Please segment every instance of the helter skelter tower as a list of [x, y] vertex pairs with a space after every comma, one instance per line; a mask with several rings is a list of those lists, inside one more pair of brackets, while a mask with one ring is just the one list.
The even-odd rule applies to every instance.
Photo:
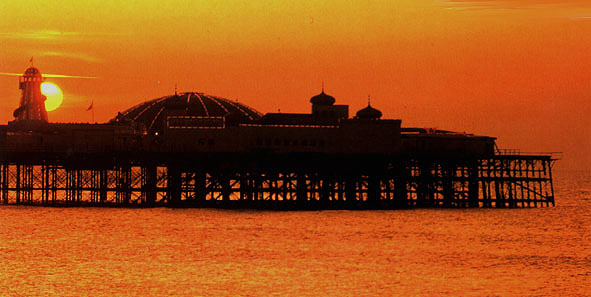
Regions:
[[22, 91], [20, 102], [20, 106], [13, 113], [16, 121], [38, 121], [47, 122], [48, 120], [47, 112], [45, 108], [45, 104], [46, 96], [41, 93], [41, 84], [44, 80], [40, 72], [37, 68], [30, 66], [25, 72], [23, 76], [19, 77], [19, 87]]

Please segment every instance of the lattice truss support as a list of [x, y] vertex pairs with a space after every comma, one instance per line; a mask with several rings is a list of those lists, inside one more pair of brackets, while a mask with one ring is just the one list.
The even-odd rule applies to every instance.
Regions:
[[224, 206], [239, 203], [244, 206], [272, 204], [298, 207], [355, 208], [363, 207], [378, 208], [413, 207], [533, 207], [554, 205], [554, 193], [551, 171], [553, 159], [521, 156], [497, 156], [490, 159], [466, 161], [440, 160], [394, 160], [381, 167], [372, 167], [350, 170], [346, 168], [318, 171], [298, 169], [264, 170], [255, 169], [219, 170], [195, 169], [199, 166], [159, 165], [122, 165], [104, 169], [71, 168], [58, 164], [26, 164], [0, 163], [0, 201], [5, 204], [80, 205], [130, 205], [153, 206], [161, 205], [212, 206]]

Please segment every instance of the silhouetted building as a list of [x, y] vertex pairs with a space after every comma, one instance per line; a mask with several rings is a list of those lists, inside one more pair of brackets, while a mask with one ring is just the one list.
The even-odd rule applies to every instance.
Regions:
[[212, 207], [346, 208], [447, 207], [524, 207], [555, 204], [550, 170], [555, 159], [548, 155], [504, 154], [496, 149], [495, 138], [433, 129], [401, 127], [401, 119], [382, 119], [382, 112], [369, 104], [350, 118], [348, 105], [335, 105], [336, 99], [323, 91], [310, 99], [311, 113], [261, 113], [241, 103], [197, 92], [184, 92], [143, 102], [117, 114], [108, 124], [64, 124], [48, 123], [39, 88], [42, 77], [37, 69], [29, 68], [21, 80], [22, 97], [20, 106], [15, 113], [17, 120], [0, 127], [0, 198], [4, 203], [55, 204], [131, 204]]
[[19, 87], [22, 91], [19, 107], [13, 113], [16, 121], [38, 121], [47, 122], [48, 120], [45, 105], [46, 96], [41, 93], [41, 84], [44, 80], [39, 70], [34, 67], [29, 67], [25, 72], [23, 76], [19, 78]]

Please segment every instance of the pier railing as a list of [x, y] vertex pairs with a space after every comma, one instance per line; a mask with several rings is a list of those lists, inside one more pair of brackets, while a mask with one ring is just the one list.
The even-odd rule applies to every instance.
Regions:
[[496, 151], [496, 155], [507, 156], [507, 155], [512, 156], [548, 156], [552, 158], [553, 159], [558, 160], [562, 159], [563, 153], [561, 152], [524, 152], [519, 149], [498, 149], [497, 147]]

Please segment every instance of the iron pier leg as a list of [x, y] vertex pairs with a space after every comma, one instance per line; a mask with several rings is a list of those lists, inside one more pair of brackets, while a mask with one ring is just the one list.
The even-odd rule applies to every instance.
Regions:
[[555, 206], [554, 191], [553, 181], [552, 174], [552, 160], [548, 161], [544, 161], [544, 169], [547, 170], [548, 174], [548, 178], [550, 189], [550, 195], [548, 198], [552, 206]]
[[331, 175], [327, 173], [323, 173], [321, 177], [322, 187], [321, 185], [320, 194], [320, 204], [323, 208], [328, 206], [331, 205], [331, 195], [333, 191], [331, 189], [333, 186], [333, 182], [332, 177]]
[[194, 196], [197, 203], [203, 203], [206, 199], [206, 191], [207, 193], [206, 184], [206, 173], [202, 171], [196, 171], [195, 174], [195, 181]]
[[468, 185], [468, 201], [469, 199], [468, 207], [479, 207], [479, 181], [478, 177], [479, 173], [478, 172], [479, 168], [477, 162], [471, 162], [468, 168], [469, 172]]
[[17, 164], [16, 167], [16, 183], [15, 187], [16, 193], [16, 203], [17, 205], [20, 204], [21, 198], [21, 166], [23, 165]]
[[8, 204], [8, 166], [10, 166], [6, 163], [0, 163], [0, 167], [1, 171], [0, 173], [1, 177], [0, 181], [2, 190], [1, 189], [2, 200], [4, 204]]
[[380, 179], [376, 174], [372, 174], [368, 176], [368, 187], [367, 191], [368, 195], [367, 197], [368, 201], [367, 202], [367, 206], [371, 208], [376, 208], [379, 206], [379, 202], [381, 194], [380, 187]]
[[226, 206], [229, 201], [230, 201], [231, 190], [229, 174], [227, 173], [221, 173], [219, 180], [221, 184], [222, 200]]
[[296, 199], [297, 203], [300, 208], [307, 206], [308, 194], [306, 182], [306, 177], [304, 173], [303, 172], [299, 172], [297, 173], [296, 182]]
[[445, 207], [457, 207], [457, 201], [455, 201], [455, 193], [453, 185], [455, 174], [456, 169], [455, 164], [449, 163], [442, 163], [441, 166], [442, 174], [442, 178], [443, 198], [444, 202], [443, 203]]
[[408, 182], [410, 173], [408, 168], [406, 162], [400, 162], [394, 172], [395, 176], [394, 177], [394, 200], [396, 201], [396, 205], [408, 207]]
[[145, 169], [145, 175], [146, 181], [144, 187], [145, 194], [146, 200], [146, 204], [149, 206], [153, 206], [156, 201], [157, 192], [156, 194], [157, 188], [156, 190], [157, 182], [157, 167], [154, 165], [148, 165]]
[[180, 200], [180, 170], [177, 165], [169, 164], [167, 168], [167, 175], [168, 179], [167, 186], [167, 194], [168, 204], [173, 206], [177, 204]]
[[352, 174], [349, 173], [346, 179], [345, 184], [345, 196], [346, 204], [349, 208], [354, 209], [357, 205], [357, 182], [355, 178]]
[[108, 181], [108, 170], [106, 169], [101, 169], [99, 175], [99, 201], [102, 205], [103, 204], [107, 201]]

